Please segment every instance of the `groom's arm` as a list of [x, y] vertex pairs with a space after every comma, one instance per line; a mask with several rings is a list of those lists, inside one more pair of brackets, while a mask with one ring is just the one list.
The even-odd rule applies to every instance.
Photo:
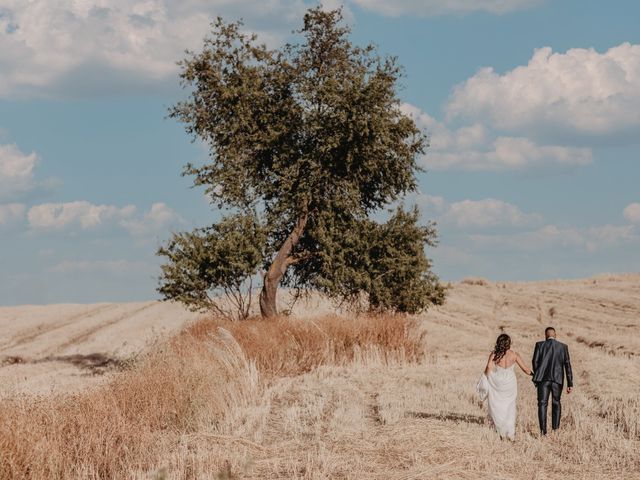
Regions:
[[540, 348], [539, 343], [536, 343], [535, 346], [532, 361], [533, 372], [535, 373], [538, 369], [539, 365], [539, 352]]
[[569, 353], [568, 346], [565, 345], [565, 351], [564, 368], [567, 379], [567, 385], [568, 389], [572, 389], [573, 385], [573, 381], [572, 368], [571, 366]]

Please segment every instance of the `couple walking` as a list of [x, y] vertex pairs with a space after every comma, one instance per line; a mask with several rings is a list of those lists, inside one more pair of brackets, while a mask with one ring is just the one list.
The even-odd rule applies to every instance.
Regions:
[[571, 393], [573, 385], [572, 369], [567, 345], [557, 341], [555, 329], [549, 326], [545, 331], [545, 341], [536, 342], [532, 362], [533, 370], [527, 367], [518, 353], [511, 349], [511, 338], [506, 333], [498, 336], [494, 350], [490, 354], [485, 370], [477, 386], [477, 390], [482, 400], [488, 399], [489, 415], [500, 437], [514, 440], [515, 434], [517, 384], [514, 368], [516, 364], [528, 375], [532, 376], [537, 389], [538, 416], [541, 433], [547, 435], [547, 410], [549, 398], [552, 397], [552, 430], [559, 429], [561, 414], [561, 398], [565, 374], [567, 381], [567, 394]]

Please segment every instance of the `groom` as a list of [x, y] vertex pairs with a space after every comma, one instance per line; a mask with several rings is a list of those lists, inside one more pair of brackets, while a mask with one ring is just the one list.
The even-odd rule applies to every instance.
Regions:
[[571, 394], [573, 386], [573, 379], [568, 348], [566, 344], [561, 343], [556, 340], [556, 333], [554, 327], [548, 327], [545, 331], [546, 340], [536, 343], [532, 361], [534, 374], [532, 379], [537, 388], [538, 412], [539, 423], [542, 435], [547, 435], [547, 407], [550, 394], [552, 398], [552, 429], [556, 431], [560, 427], [561, 407], [560, 399], [563, 387], [565, 373], [567, 380], [567, 393]]

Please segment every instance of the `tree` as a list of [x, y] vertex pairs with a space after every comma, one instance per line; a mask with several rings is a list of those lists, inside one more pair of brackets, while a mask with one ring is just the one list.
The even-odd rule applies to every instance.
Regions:
[[[262, 249], [266, 241], [265, 234], [254, 215], [235, 215], [224, 219], [219, 224], [189, 233], [180, 233], [173, 236], [166, 246], [159, 249], [157, 254], [168, 258], [169, 262], [162, 266], [161, 286], [158, 290], [165, 298], [180, 301], [193, 311], [204, 310], [212, 310], [227, 318], [246, 319], [249, 315], [252, 291], [252, 278], [257, 272], [264, 257]], [[217, 300], [222, 295], [226, 300], [227, 305]]]
[[425, 245], [435, 246], [436, 234], [434, 225], [418, 226], [419, 214], [417, 207], [408, 213], [399, 206], [388, 221], [382, 224], [366, 219], [352, 222], [348, 227], [338, 229], [332, 224], [328, 231], [341, 231], [340, 235], [325, 235], [321, 250], [315, 257], [315, 263], [295, 265], [297, 279], [310, 279], [309, 284], [331, 297], [355, 303], [366, 292], [370, 310], [417, 313], [425, 309], [430, 304], [442, 304], [445, 297], [445, 290], [431, 270], [431, 264], [424, 251]]
[[[227, 24], [218, 17], [201, 53], [190, 52], [182, 62], [181, 83], [191, 91], [188, 99], [173, 106], [169, 115], [183, 122], [189, 135], [209, 145], [210, 162], [199, 166], [188, 164], [182, 174], [194, 176], [194, 185], [204, 187], [213, 204], [237, 212], [257, 212], [266, 240], [261, 247], [264, 281], [259, 304], [263, 317], [277, 316], [276, 295], [279, 284], [307, 288], [318, 288], [334, 296], [360, 289], [369, 295], [373, 307], [415, 308], [381, 297], [376, 286], [387, 285], [385, 278], [410, 282], [397, 285], [398, 289], [412, 288], [419, 277], [433, 287], [438, 281], [430, 272], [423, 249], [434, 237], [433, 227], [421, 231], [413, 214], [397, 213], [394, 221], [405, 223], [415, 230], [414, 238], [396, 236], [399, 245], [378, 257], [363, 247], [352, 251], [356, 256], [341, 266], [337, 258], [344, 258], [345, 239], [357, 230], [366, 244], [370, 235], [383, 245], [382, 235], [393, 230], [393, 225], [375, 226], [368, 216], [416, 188], [417, 157], [426, 147], [425, 136], [402, 110], [395, 90], [402, 71], [394, 57], [381, 57], [372, 46], [358, 47], [349, 42], [349, 29], [343, 25], [341, 10], [326, 12], [319, 7], [306, 11], [300, 42], [273, 51], [258, 42], [255, 36], [242, 34], [241, 23]], [[371, 276], [367, 259], [377, 258], [377, 267], [392, 264], [394, 259], [404, 259], [411, 252], [421, 256], [414, 273], [406, 277], [390, 274], [360, 282], [337, 275], [345, 267], [352, 275]], [[430, 291], [423, 298], [432, 300]], [[418, 291], [430, 290], [422, 285]]]

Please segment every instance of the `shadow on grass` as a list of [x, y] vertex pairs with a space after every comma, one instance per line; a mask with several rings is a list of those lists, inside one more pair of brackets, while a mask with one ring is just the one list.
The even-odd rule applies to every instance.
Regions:
[[91, 373], [100, 374], [108, 370], [122, 370], [126, 368], [126, 362], [124, 362], [120, 359], [100, 353], [93, 353], [89, 354], [78, 354], [46, 357], [38, 362], [44, 362], [55, 361], [69, 363], [81, 369], [90, 371]]
[[89, 354], [79, 354], [52, 356], [39, 359], [31, 360], [18, 356], [13, 356], [5, 357], [0, 363], [1, 366], [20, 364], [32, 364], [48, 362], [62, 362], [71, 364], [82, 370], [88, 371], [92, 374], [99, 375], [111, 370], [125, 370], [129, 365], [129, 361], [120, 359], [106, 355], [102, 353], [93, 353]]
[[468, 414], [448, 413], [440, 413], [416, 412], [406, 412], [406, 416], [423, 419], [431, 419], [445, 421], [452, 421], [458, 423], [463, 422], [473, 424], [484, 425], [486, 420], [485, 417]]

